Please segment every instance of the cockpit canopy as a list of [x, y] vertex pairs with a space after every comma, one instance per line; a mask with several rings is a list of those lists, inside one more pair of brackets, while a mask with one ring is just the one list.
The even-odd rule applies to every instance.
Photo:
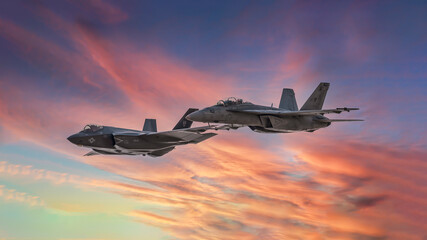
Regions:
[[102, 126], [93, 124], [89, 124], [85, 126], [82, 131], [87, 133], [96, 132], [102, 129], [104, 127]]
[[250, 102], [245, 102], [241, 99], [238, 99], [234, 97], [230, 97], [225, 100], [222, 100], [218, 101], [216, 105], [219, 106], [227, 106], [234, 105], [247, 104], [249, 103], [250, 105]]

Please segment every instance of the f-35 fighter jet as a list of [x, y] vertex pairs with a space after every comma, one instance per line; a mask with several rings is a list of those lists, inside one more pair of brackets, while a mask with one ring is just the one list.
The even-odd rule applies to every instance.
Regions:
[[298, 109], [293, 89], [284, 88], [281, 97], [279, 108], [267, 106], [256, 105], [249, 102], [245, 102], [241, 99], [229, 98], [226, 100], [221, 100], [215, 105], [192, 113], [187, 116], [187, 120], [209, 123], [223, 123], [227, 124], [232, 128], [247, 126], [255, 132], [266, 133], [286, 133], [303, 131], [312, 132], [324, 127], [328, 127], [332, 122], [355, 121], [364, 121], [357, 119], [329, 119], [323, 115], [333, 113], [339, 114], [344, 111], [358, 110], [358, 108], [350, 108], [322, 109], [323, 104], [330, 84], [324, 82], [319, 84], [312, 94], [299, 111]]
[[131, 155], [147, 155], [153, 157], [157, 157], [162, 156], [173, 150], [175, 146], [201, 142], [216, 135], [215, 133], [200, 133], [210, 129], [215, 128], [210, 126], [190, 128], [193, 122], [185, 119], [187, 115], [198, 110], [190, 108], [171, 131], [157, 132], [157, 128], [156, 119], [146, 119], [142, 131], [105, 126], [93, 125], [86, 125], [83, 130], [67, 138], [71, 142], [79, 146], [87, 147], [93, 150], [84, 156], [88, 156], [102, 154]]

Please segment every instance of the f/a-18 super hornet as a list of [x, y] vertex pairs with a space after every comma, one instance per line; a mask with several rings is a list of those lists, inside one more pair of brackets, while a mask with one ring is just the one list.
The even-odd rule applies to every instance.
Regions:
[[154, 157], [159, 157], [173, 150], [175, 146], [201, 142], [216, 135], [215, 133], [200, 133], [215, 127], [208, 126], [191, 128], [192, 121], [184, 118], [189, 114], [198, 110], [190, 108], [179, 121], [174, 128], [170, 131], [157, 132], [157, 128], [156, 119], [146, 119], [142, 131], [105, 126], [93, 125], [86, 125], [83, 130], [67, 138], [71, 142], [79, 146], [87, 147], [93, 150], [84, 156], [88, 156], [102, 154], [129, 155], [146, 155]]
[[330, 83], [320, 83], [299, 111], [293, 89], [284, 88], [281, 97], [279, 108], [267, 106], [256, 105], [249, 102], [245, 102], [241, 99], [229, 98], [226, 100], [221, 100], [215, 105], [192, 113], [187, 116], [187, 120], [209, 123], [222, 123], [227, 124], [231, 128], [235, 128], [247, 126], [254, 131], [264, 133], [284, 133], [304, 131], [307, 132], [312, 132], [324, 127], [328, 127], [332, 122], [355, 121], [364, 121], [357, 119], [329, 119], [323, 115], [334, 113], [338, 114], [344, 111], [358, 110], [358, 108], [350, 108], [322, 109], [322, 108]]

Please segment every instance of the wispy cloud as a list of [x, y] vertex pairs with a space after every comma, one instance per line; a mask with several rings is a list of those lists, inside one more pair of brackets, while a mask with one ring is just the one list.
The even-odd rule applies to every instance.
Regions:
[[7, 201], [11, 201], [23, 203], [27, 204], [31, 206], [42, 206], [44, 205], [44, 201], [39, 198], [41, 197], [31, 195], [27, 193], [23, 192], [16, 191], [15, 189], [6, 188], [4, 185], [0, 185], [0, 197], [4, 199], [3, 200]]
[[90, 185], [93, 181], [92, 179], [71, 174], [67, 173], [63, 173], [59, 172], [42, 169], [33, 168], [31, 165], [12, 164], [5, 161], [0, 161], [0, 173], [5, 174], [12, 176], [21, 176], [28, 177], [35, 180], [46, 180], [54, 184], [59, 184], [68, 183], [82, 185]]

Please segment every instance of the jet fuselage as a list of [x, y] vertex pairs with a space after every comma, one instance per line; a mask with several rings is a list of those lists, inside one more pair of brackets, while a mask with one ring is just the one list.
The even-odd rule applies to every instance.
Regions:
[[90, 148], [97, 152], [105, 154], [121, 154], [125, 155], [144, 154], [152, 151], [183, 144], [179, 142], [179, 139], [165, 136], [161, 137], [149, 137], [141, 138], [142, 135], [148, 135], [150, 132], [104, 126], [100, 127], [96, 130], [87, 129], [66, 138], [71, 142], [79, 146]]
[[326, 127], [331, 123], [316, 121], [316, 119], [328, 119], [322, 115], [308, 116], [302, 116], [282, 117], [265, 114], [262, 115], [252, 114], [241, 112], [232, 112], [238, 110], [276, 110], [283, 111], [283, 109], [252, 104], [253, 103], [240, 103], [242, 104], [229, 105], [231, 106], [217, 105], [211, 106], [193, 113], [187, 116], [188, 120], [209, 123], [221, 123], [239, 126], [247, 126], [256, 132], [269, 133], [280, 133], [304, 131], [312, 132], [318, 129]]

